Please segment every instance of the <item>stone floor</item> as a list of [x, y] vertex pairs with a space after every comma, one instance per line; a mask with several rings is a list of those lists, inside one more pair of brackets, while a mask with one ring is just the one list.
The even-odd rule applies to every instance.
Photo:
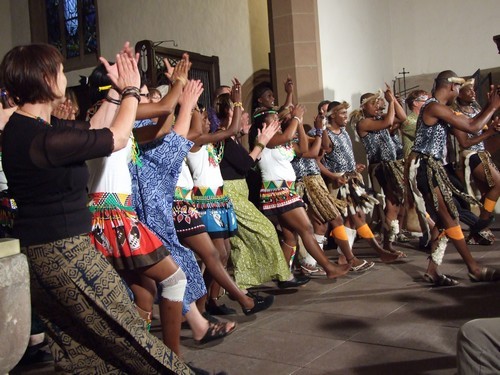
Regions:
[[[315, 279], [299, 289], [279, 290], [272, 283], [259, 288], [261, 294], [273, 294], [277, 297], [272, 308], [249, 318], [240, 312], [230, 318], [238, 322], [238, 329], [231, 335], [220, 341], [199, 346], [194, 343], [188, 330], [182, 330], [182, 350], [186, 361], [215, 373], [223, 370], [232, 375], [259, 374], [286, 375], [355, 374], [359, 375], [398, 374], [456, 374], [455, 351], [457, 331], [464, 322], [476, 318], [500, 316], [499, 283], [472, 283], [468, 278], [466, 268], [451, 244], [442, 271], [459, 279], [460, 285], [449, 288], [432, 288], [421, 279], [425, 270], [427, 253], [415, 249], [418, 241], [414, 240], [408, 244], [400, 245], [409, 257], [399, 264], [384, 265], [379, 262], [370, 270], [364, 273], [353, 273], [335, 281]], [[500, 267], [500, 241], [491, 246], [471, 246], [473, 254], [482, 264]], [[18, 366], [11, 374], [53, 374], [53, 363], [34, 366]], [[355, 251], [361, 258], [377, 260], [363, 241], [356, 241]], [[236, 303], [225, 297], [220, 302], [237, 308]], [[500, 238], [500, 223], [492, 226], [496, 237]], [[152, 331], [160, 336], [158, 321], [154, 321]], [[336, 252], [326, 251], [329, 256], [334, 257]]]

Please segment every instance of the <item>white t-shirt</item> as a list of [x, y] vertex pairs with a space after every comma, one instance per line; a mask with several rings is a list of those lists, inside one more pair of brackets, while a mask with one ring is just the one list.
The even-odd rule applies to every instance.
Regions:
[[189, 152], [187, 159], [187, 163], [191, 171], [194, 184], [194, 186], [201, 187], [209, 187], [215, 192], [217, 188], [223, 186], [223, 180], [219, 165], [220, 160], [215, 160], [214, 155], [210, 155], [208, 151], [208, 147], [214, 147], [211, 145], [204, 145], [196, 152]]
[[280, 181], [278, 180], [292, 181], [296, 181], [296, 175], [290, 161], [294, 159], [295, 153], [291, 144], [287, 144], [285, 145], [281, 145], [274, 148], [263, 148], [259, 162], [259, 166], [261, 170], [262, 180], [265, 181]]
[[132, 185], [129, 171], [128, 164], [132, 157], [132, 152], [133, 140], [130, 138], [125, 148], [113, 153], [108, 157], [93, 159], [87, 161], [90, 175], [89, 180], [87, 185], [89, 193], [97, 193], [101, 192], [127, 194], [132, 194]]

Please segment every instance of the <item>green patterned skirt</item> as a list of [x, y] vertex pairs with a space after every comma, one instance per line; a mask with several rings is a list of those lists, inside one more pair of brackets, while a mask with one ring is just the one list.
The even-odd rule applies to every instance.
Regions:
[[286, 282], [290, 277], [289, 268], [282, 251], [274, 225], [248, 200], [248, 187], [245, 179], [239, 180], [224, 180], [224, 186], [225, 192], [231, 199], [238, 224], [238, 234], [230, 238], [231, 246], [231, 259], [234, 266], [234, 274], [237, 285], [241, 288], [255, 287], [275, 279]]

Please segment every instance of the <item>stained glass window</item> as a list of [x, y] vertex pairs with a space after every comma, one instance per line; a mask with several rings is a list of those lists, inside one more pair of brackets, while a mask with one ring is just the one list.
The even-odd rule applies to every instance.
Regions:
[[[36, 42], [46, 42], [55, 46], [63, 55], [66, 59], [65, 66], [67, 70], [83, 68], [83, 67], [95, 65], [99, 52], [97, 7], [96, 4], [97, 0], [30, 0], [30, 13], [37, 16], [31, 18], [36, 21], [32, 21], [32, 40]], [[41, 13], [46, 17], [39, 17]]]

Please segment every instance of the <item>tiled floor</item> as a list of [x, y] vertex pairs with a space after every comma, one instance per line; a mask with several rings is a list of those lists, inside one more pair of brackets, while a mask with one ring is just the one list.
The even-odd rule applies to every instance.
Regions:
[[[183, 352], [185, 360], [212, 372], [224, 371], [232, 375], [258, 374], [287, 375], [354, 374], [358, 375], [399, 374], [456, 374], [455, 344], [458, 328], [467, 321], [475, 318], [500, 316], [499, 284], [480, 284], [469, 281], [465, 267], [453, 246], [449, 246], [442, 271], [458, 278], [462, 284], [449, 288], [432, 288], [422, 280], [422, 275], [425, 270], [427, 254], [415, 249], [417, 241], [402, 245], [409, 257], [399, 264], [384, 265], [378, 262], [373, 268], [365, 273], [350, 274], [336, 281], [315, 279], [299, 289], [279, 290], [272, 283], [259, 288], [262, 294], [270, 293], [277, 296], [272, 308], [249, 318], [241, 313], [231, 317], [240, 325], [233, 334], [217, 342], [198, 347], [190, 337], [190, 331], [182, 331]], [[490, 246], [471, 246], [474, 256], [483, 264], [500, 268], [500, 242]], [[11, 374], [54, 374], [51, 363], [40, 366], [16, 368]], [[355, 245], [355, 252], [361, 257], [376, 259], [365, 243], [358, 241]], [[239, 309], [236, 303], [225, 297], [221, 302]], [[500, 239], [500, 225], [494, 226], [494, 232]], [[152, 331], [160, 336], [158, 321]], [[335, 257], [335, 252], [327, 251], [328, 256]]]

